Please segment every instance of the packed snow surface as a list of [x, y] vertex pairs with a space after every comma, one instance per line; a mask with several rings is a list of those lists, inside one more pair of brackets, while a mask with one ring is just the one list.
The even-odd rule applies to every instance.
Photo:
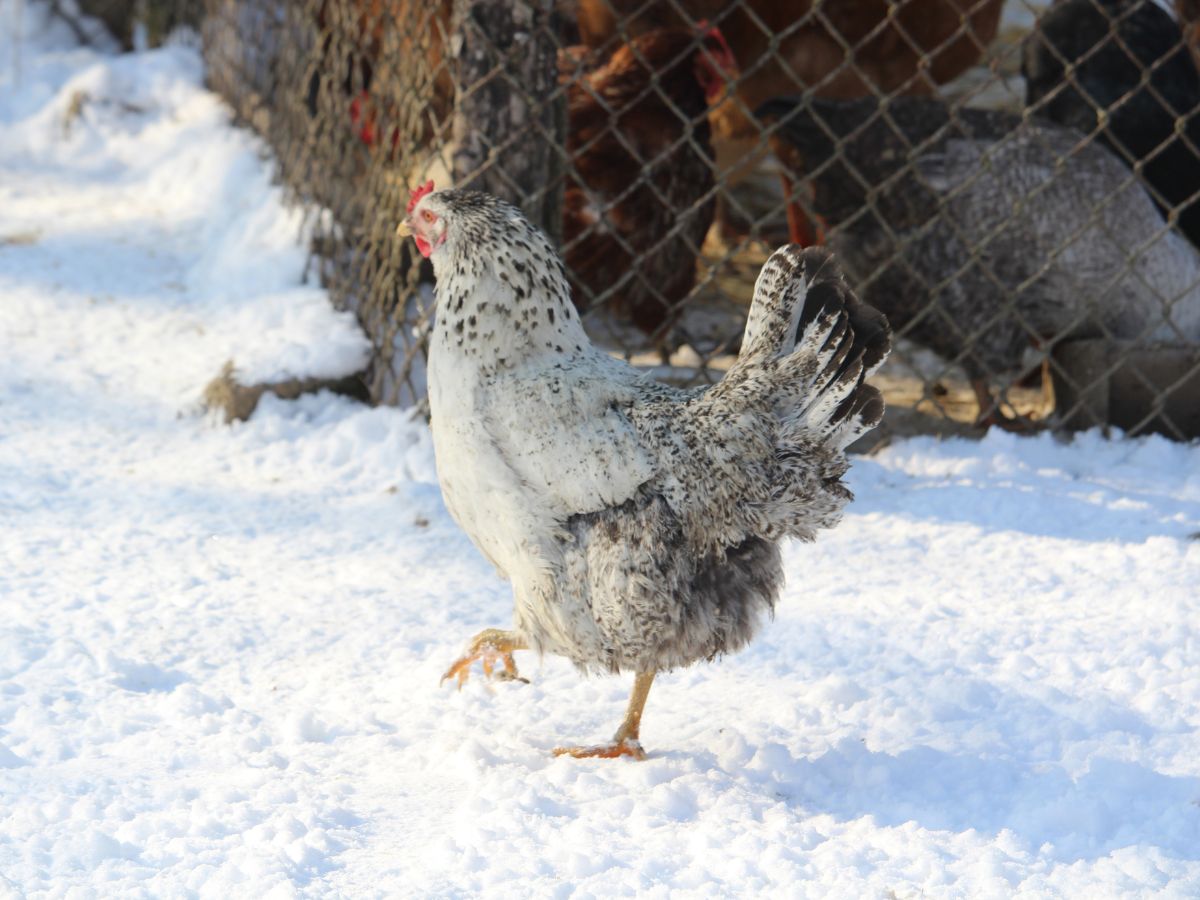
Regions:
[[284, 205], [261, 148], [202, 87], [199, 56], [185, 45], [120, 57], [74, 47], [28, 3], [18, 31], [0, 37], [0, 896], [284, 898], [433, 896], [1192, 897], [1200, 895], [1200, 448], [1150, 440], [990, 436], [981, 443], [910, 440], [855, 462], [851, 482], [858, 497], [841, 527], [814, 544], [786, 548], [789, 585], [775, 619], [746, 653], [659, 678], [642, 724], [648, 762], [554, 759], [556, 744], [605, 739], [622, 715], [630, 678], [582, 679], [561, 659], [520, 659], [529, 682], [439, 687], [439, 677], [474, 630], [509, 622], [509, 591], [448, 517], [439, 497], [427, 428], [396, 409], [371, 409], [325, 394], [288, 404], [269, 398], [249, 422], [226, 428], [198, 411], [200, 389], [228, 358], [254, 377], [346, 373], [362, 363], [365, 341], [304, 276], [299, 216]]

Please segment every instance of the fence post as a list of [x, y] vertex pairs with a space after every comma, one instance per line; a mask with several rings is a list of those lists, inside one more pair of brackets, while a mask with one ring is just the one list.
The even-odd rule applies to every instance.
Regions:
[[531, 222], [539, 226], [556, 245], [561, 244], [562, 194], [562, 160], [556, 149], [565, 145], [565, 114], [561, 97], [551, 100], [557, 86], [557, 45], [552, 18], [555, 0], [455, 0], [452, 41], [456, 95], [453, 131], [456, 148], [453, 155], [453, 174], [456, 186], [488, 191], [522, 208]]

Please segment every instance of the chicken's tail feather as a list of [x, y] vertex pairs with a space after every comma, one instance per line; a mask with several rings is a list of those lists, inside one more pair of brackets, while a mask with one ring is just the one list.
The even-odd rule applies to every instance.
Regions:
[[845, 281], [831, 254], [825, 248], [785, 246], [775, 252], [764, 266], [757, 281], [738, 367], [748, 375], [766, 376], [785, 438], [814, 435], [841, 449], [881, 421], [884, 405], [879, 391], [864, 380], [882, 364], [891, 347], [891, 332], [885, 317], [876, 309], [858, 300]]

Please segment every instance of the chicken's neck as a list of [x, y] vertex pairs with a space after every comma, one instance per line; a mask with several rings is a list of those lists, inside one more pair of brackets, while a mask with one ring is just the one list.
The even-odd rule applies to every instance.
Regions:
[[437, 320], [433, 340], [438, 353], [473, 364], [485, 373], [499, 372], [535, 361], [574, 356], [586, 351], [589, 343], [571, 299], [561, 264], [553, 254], [546, 259], [505, 246], [481, 247], [434, 262], [437, 279]]

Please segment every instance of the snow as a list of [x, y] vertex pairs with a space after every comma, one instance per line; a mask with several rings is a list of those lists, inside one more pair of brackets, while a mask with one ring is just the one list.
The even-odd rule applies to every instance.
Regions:
[[648, 762], [554, 759], [554, 745], [605, 739], [622, 715], [630, 678], [581, 679], [563, 660], [517, 657], [531, 684], [470, 681], [460, 693], [437, 680], [472, 632], [510, 621], [509, 591], [448, 517], [439, 497], [427, 428], [396, 409], [370, 409], [327, 394], [286, 403], [268, 396], [250, 422], [226, 428], [197, 410], [201, 389], [228, 357], [257, 377], [350, 373], [362, 362], [366, 342], [304, 277], [300, 215], [284, 205], [262, 149], [202, 87], [198, 54], [186, 44], [120, 57], [74, 47], [35, 4], [24, 4], [23, 32], [0, 37], [0, 477], [0, 897], [780, 896], [845, 897], [1193, 897], [1200, 894], [1200, 598], [1200, 446], [1083, 435], [1071, 442], [993, 434], [980, 443], [910, 439], [854, 463], [856, 497], [841, 528], [785, 552], [790, 583], [776, 619], [744, 654], [660, 677], [650, 696], [642, 731]]

